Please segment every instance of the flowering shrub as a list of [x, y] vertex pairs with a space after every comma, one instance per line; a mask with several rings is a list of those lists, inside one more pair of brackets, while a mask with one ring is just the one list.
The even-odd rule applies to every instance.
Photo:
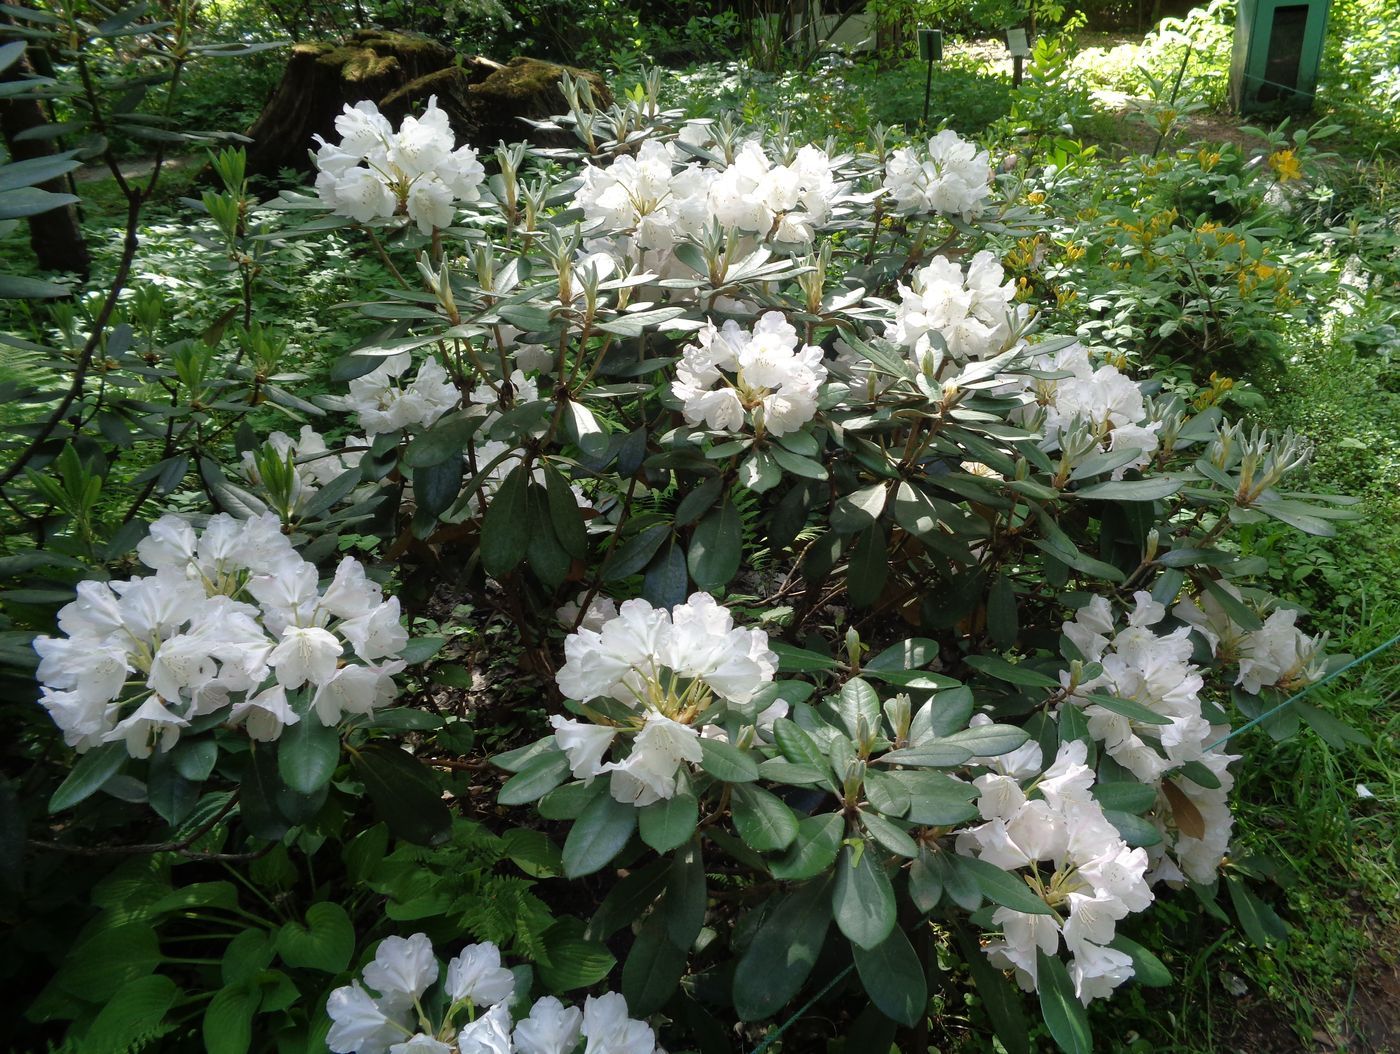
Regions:
[[[572, 1054], [585, 1039], [587, 1050], [612, 1054], [650, 1054], [657, 1049], [652, 1028], [628, 1017], [626, 999], [615, 993], [588, 997], [582, 1010], [565, 1006], [551, 995], [537, 999], [527, 1014], [512, 1024], [511, 1006], [516, 986], [515, 973], [503, 967], [499, 948], [490, 942], [470, 945], [449, 962], [442, 983], [442, 1000], [446, 1007], [439, 1024], [429, 1019], [422, 1009], [442, 970], [427, 936], [420, 932], [408, 938], [388, 937], [380, 943], [373, 961], [363, 969], [363, 979], [373, 994], [357, 981], [331, 992], [326, 1008], [333, 1023], [326, 1040], [330, 1050], [344, 1054], [444, 1054], [455, 1049], [464, 1054]], [[459, 1027], [456, 1020], [465, 1013], [467, 1020]]]
[[[152, 576], [81, 585], [53, 635], [36, 640], [44, 705], [82, 756], [57, 808], [133, 782], [172, 824], [199, 806], [205, 778], [235, 786], [246, 836], [301, 851], [360, 823], [363, 794], [386, 824], [354, 835], [354, 874], [371, 877], [391, 835], [430, 847], [453, 836], [447, 794], [480, 808], [480, 780], [458, 730], [427, 710], [388, 709], [395, 678], [444, 642], [410, 640], [399, 610], [349, 557], [321, 584], [337, 549], [363, 543], [388, 559], [408, 595], [438, 588], [509, 617], [531, 668], [551, 675], [539, 738], [496, 755], [499, 806], [521, 819], [509, 857], [540, 881], [613, 874], [603, 902], [548, 927], [533, 955], [542, 989], [595, 986], [613, 965], [601, 942], [631, 928], [620, 990], [570, 1010], [547, 994], [525, 1015], [510, 1009], [536, 979], [503, 968], [495, 946], [471, 945], [442, 972], [426, 932], [384, 939], [361, 977], [330, 995], [332, 1051], [648, 1051], [690, 1013], [764, 1022], [793, 1004], [819, 975], [853, 971], [879, 1015], [912, 1029], [927, 1015], [933, 934], [965, 965], [1007, 1050], [1026, 1048], [1010, 975], [1037, 998], [1051, 1036], [1066, 1051], [1090, 1049], [1084, 1007], [1133, 981], [1162, 983], [1163, 964], [1119, 929], [1177, 886], [1213, 884], [1230, 848], [1230, 729], [1326, 672], [1323, 643], [1252, 582], [1261, 567], [1228, 548], [1232, 528], [1269, 520], [1325, 536], [1347, 502], [1284, 489], [1309, 452], [1294, 436], [1247, 430], [1146, 375], [1122, 346], [1103, 348], [1034, 282], [1033, 242], [1059, 221], [956, 134], [853, 154], [662, 111], [655, 81], [606, 111], [566, 80], [577, 150], [497, 149], [490, 176], [433, 105], [395, 131], [369, 102], [348, 108], [317, 153], [317, 195], [282, 194], [286, 241], [367, 236], [398, 285], [367, 293], [359, 307], [380, 329], [331, 371], [343, 390], [283, 401], [296, 414], [329, 416], [325, 428], [242, 441], [238, 458], [199, 460], [200, 482], [219, 510], [203, 527], [166, 515], [136, 545]], [[417, 889], [393, 902], [395, 923], [430, 917], [455, 937], [465, 913], [424, 847]], [[1230, 875], [1234, 903], [1259, 907]]]

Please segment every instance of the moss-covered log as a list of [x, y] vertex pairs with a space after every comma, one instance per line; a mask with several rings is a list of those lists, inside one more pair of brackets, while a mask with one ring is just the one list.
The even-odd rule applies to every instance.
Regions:
[[294, 46], [282, 80], [259, 117], [246, 133], [253, 141], [248, 148], [248, 174], [274, 178], [280, 169], [307, 170], [314, 134], [334, 138], [334, 121], [345, 105], [366, 99], [377, 100], [418, 79], [453, 63], [453, 51], [427, 38], [401, 33], [365, 30], [355, 32], [345, 44], [305, 43]]
[[539, 145], [569, 145], [576, 142], [571, 133], [542, 132], [531, 129], [521, 118], [539, 120], [563, 111], [567, 105], [558, 84], [564, 72], [590, 81], [595, 99], [603, 106], [612, 100], [605, 83], [599, 74], [528, 57], [516, 57], [503, 66], [488, 59], [477, 58], [428, 74], [392, 92], [380, 102], [380, 109], [395, 123], [408, 113], [420, 111], [432, 95], [438, 98], [460, 140], [487, 151], [501, 141], [511, 142], [527, 139]]

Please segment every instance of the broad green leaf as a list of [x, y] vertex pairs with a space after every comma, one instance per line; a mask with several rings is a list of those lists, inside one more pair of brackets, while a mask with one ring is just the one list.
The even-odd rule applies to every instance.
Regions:
[[733, 746], [726, 741], [701, 737], [700, 742], [703, 758], [701, 765], [703, 770], [722, 782], [734, 784], [754, 782], [758, 779], [758, 765], [750, 754]]
[[92, 1003], [101, 1003], [109, 999], [122, 987], [154, 972], [161, 960], [156, 931], [148, 921], [137, 921], [98, 931], [70, 949], [63, 960], [53, 982], [64, 991]]
[[318, 792], [330, 782], [340, 758], [340, 738], [338, 726], [324, 726], [314, 710], [304, 705], [296, 707], [301, 716], [299, 721], [284, 728], [278, 742], [278, 770], [283, 782], [294, 791], [308, 795]]
[[680, 950], [689, 952], [703, 926], [707, 905], [707, 888], [700, 840], [693, 839], [676, 852], [672, 860], [665, 896], [659, 911], [665, 918], [666, 931], [672, 943]]
[[662, 1009], [676, 990], [685, 971], [688, 949], [677, 947], [667, 934], [667, 920], [663, 910], [653, 912], [643, 924], [623, 963], [621, 982], [622, 993], [626, 997], [628, 1014], [643, 1019]]
[[836, 501], [831, 510], [829, 523], [832, 530], [839, 534], [851, 534], [864, 529], [875, 523], [883, 511], [888, 491], [888, 483], [881, 482], [845, 495]]
[[442, 417], [426, 430], [409, 442], [402, 455], [403, 464], [411, 468], [431, 468], [455, 458], [459, 463], [469, 441], [483, 422], [483, 418], [478, 416], [467, 416], [459, 411]]
[[656, 859], [642, 868], [631, 871], [617, 882], [603, 899], [589, 920], [584, 935], [591, 940], [606, 940], [614, 934], [633, 923], [663, 892], [669, 879], [671, 864], [669, 859]]
[[555, 536], [567, 554], [576, 559], [585, 559], [588, 554], [587, 536], [582, 512], [568, 483], [559, 471], [547, 463], [544, 470], [546, 486], [547, 505]]
[[726, 585], [738, 571], [742, 553], [742, 535], [739, 514], [733, 503], [726, 499], [702, 518], [693, 531], [689, 545], [687, 562], [691, 577], [700, 589], [711, 592], [717, 591]]
[[910, 638], [891, 645], [863, 664], [863, 669], [868, 672], [883, 671], [910, 670], [923, 666], [938, 656], [939, 646], [937, 642], [926, 638]]
[[799, 821], [797, 834], [792, 844], [782, 857], [770, 862], [770, 870], [775, 878], [785, 881], [801, 881], [830, 870], [837, 856], [845, 829], [845, 821], [840, 812], [807, 817]]
[[563, 850], [563, 863], [566, 878], [578, 878], [599, 871], [621, 852], [636, 829], [638, 809], [632, 805], [616, 801], [610, 794], [602, 794], [592, 800], [569, 831]]
[[777, 654], [779, 659], [779, 671], [787, 673], [825, 672], [836, 668], [840, 665], [836, 659], [822, 654], [790, 645], [780, 641], [769, 641], [769, 648]]
[[1184, 481], [1163, 476], [1137, 480], [1108, 481], [1090, 485], [1073, 492], [1074, 496], [1088, 500], [1140, 502], [1153, 501], [1173, 495], [1184, 486]]
[[694, 834], [699, 818], [698, 803], [694, 793], [679, 788], [673, 797], [646, 806], [639, 810], [639, 832], [643, 842], [659, 853], [668, 853], [686, 843]]
[[561, 850], [544, 832], [527, 828], [512, 828], [501, 835], [504, 855], [529, 876], [536, 878], [559, 877], [563, 872]]
[[1140, 944], [1120, 934], [1116, 934], [1108, 946], [1131, 956], [1134, 968], [1133, 977], [1136, 982], [1147, 987], [1169, 987], [1173, 982], [1171, 973], [1158, 957]]
[[810, 766], [829, 780], [830, 769], [825, 752], [821, 750], [811, 736], [788, 718], [780, 718], [774, 722], [773, 733], [777, 746], [784, 757], [792, 763]]
[[499, 487], [488, 507], [482, 524], [480, 550], [482, 565], [488, 575], [499, 578], [515, 570], [525, 558], [532, 531], [528, 521], [530, 474], [524, 463], [513, 468]]
[[1234, 874], [1226, 874], [1225, 882], [1239, 922], [1251, 942], [1261, 948], [1265, 948], [1287, 939], [1288, 927], [1275, 911], [1251, 892], [1243, 879]]
[[1043, 1018], [1057, 1046], [1066, 1054], [1092, 1054], [1093, 1044], [1087, 1015], [1074, 990], [1074, 985], [1066, 968], [1060, 959], [1037, 949], [1037, 977], [1040, 1006]]
[[536, 964], [541, 979], [548, 988], [557, 992], [565, 992], [596, 984], [611, 973], [616, 963], [616, 957], [601, 943], [588, 935], [582, 921], [566, 917], [545, 931], [542, 941], [549, 957], [547, 962], [540, 960]]
[[171, 1011], [181, 993], [173, 981], [164, 975], [152, 973], [127, 982], [109, 999], [92, 1020], [82, 1043], [83, 1054], [123, 1054], [145, 1038], [157, 1033], [167, 1013]]
[[734, 1006], [741, 1021], [754, 1021], [772, 1017], [795, 997], [814, 967], [832, 918], [830, 904], [830, 882], [820, 879], [805, 884], [784, 899], [760, 926], [735, 968], [733, 986]]
[[1017, 749], [1029, 740], [1029, 735], [1022, 729], [1016, 726], [999, 724], [988, 724], [971, 727], [944, 738], [943, 743], [952, 744], [971, 750], [974, 757], [994, 757], [1009, 753]]
[[833, 915], [841, 932], [854, 944], [869, 951], [882, 942], [894, 927], [896, 916], [896, 907], [893, 889], [872, 845], [863, 841], [854, 848], [848, 845], [843, 849], [835, 869], [836, 879], [833, 889], [832, 906]]
[[863, 727], [866, 736], [871, 737], [878, 735], [881, 729], [881, 712], [880, 701], [874, 689], [863, 679], [856, 677], [847, 681], [842, 687], [837, 700], [836, 707], [847, 733], [853, 741], [860, 742]]
[[790, 808], [779, 798], [767, 791], [749, 784], [736, 784], [732, 789], [731, 808], [735, 829], [746, 844], [760, 852], [780, 851], [791, 845], [798, 832], [798, 821]]
[[393, 743], [375, 742], [351, 753], [352, 765], [369, 794], [377, 812], [396, 836], [415, 843], [427, 845], [438, 844], [449, 836], [451, 815], [442, 799], [442, 791], [435, 777], [427, 767]]
[[250, 979], [218, 989], [205, 1009], [202, 1027], [204, 1050], [209, 1054], [247, 1054], [252, 1044], [252, 1022], [262, 1000], [262, 993], [258, 985]]
[[882, 943], [868, 950], [856, 945], [853, 949], [856, 967], [867, 994], [883, 1014], [906, 1027], [915, 1027], [928, 1009], [928, 990], [923, 966], [908, 939], [899, 928], [894, 928]]
[[986, 655], [966, 657], [965, 662], [976, 670], [999, 680], [1022, 686], [1057, 690], [1061, 687], [1057, 678], [1030, 668], [1024, 664], [1013, 664], [998, 656]]
[[504, 805], [519, 805], [536, 801], [560, 785], [569, 775], [569, 760], [563, 752], [556, 749], [544, 751], [531, 757], [519, 771], [502, 786], [498, 794], [498, 803]]
[[51, 797], [48, 807], [50, 813], [56, 813], [72, 807], [98, 791], [118, 771], [129, 757], [123, 740], [100, 745], [81, 756], [70, 772]]
[[287, 966], [313, 969], [332, 974], [345, 970], [355, 947], [355, 932], [349, 917], [344, 908], [335, 903], [323, 901], [311, 905], [306, 911], [305, 926], [295, 921], [286, 922], [278, 933], [276, 944], [277, 953]]
[[897, 824], [875, 812], [864, 810], [860, 814], [861, 821], [868, 833], [889, 851], [909, 859], [915, 859], [919, 853], [918, 846], [906, 831]]
[[859, 534], [850, 557], [847, 578], [848, 597], [852, 604], [860, 608], [868, 607], [874, 604], [882, 594], [889, 569], [889, 558], [884, 531], [879, 523], [874, 523]]
[[952, 866], [970, 876], [977, 887], [988, 900], [1022, 913], [1054, 916], [1055, 911], [1034, 893], [1019, 874], [1005, 871], [988, 862], [972, 857], [958, 856], [949, 860]]

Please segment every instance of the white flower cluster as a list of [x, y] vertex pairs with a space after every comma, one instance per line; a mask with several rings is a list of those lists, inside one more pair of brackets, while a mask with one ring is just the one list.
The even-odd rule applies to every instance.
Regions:
[[406, 665], [392, 658], [408, 643], [396, 597], [386, 600], [355, 559], [346, 556], [326, 590], [319, 589], [317, 569], [296, 554], [273, 513], [242, 521], [220, 514], [211, 518], [201, 534], [177, 515], [157, 519], [136, 551], [155, 574], [116, 582], [85, 581], [78, 586], [78, 598], [58, 613], [64, 637], [37, 637], [41, 701], [72, 747], [83, 753], [104, 742], [123, 741], [132, 757], [148, 757], [156, 747], [167, 752], [194, 719], [226, 711], [228, 724], [242, 725], [253, 739], [269, 741], [301, 719], [288, 694], [306, 687], [316, 718], [329, 727], [347, 713], [366, 713], [390, 700], [397, 691], [392, 678]]
[[[697, 593], [668, 612], [639, 599], [626, 601], [614, 613], [605, 608], [589, 611], [601, 625], [596, 629], [582, 627], [565, 640], [566, 661], [555, 677], [564, 696], [581, 703], [607, 698], [625, 704], [630, 714], [617, 723], [588, 723], [556, 716], [551, 718], [557, 745], [567, 755], [574, 777], [586, 780], [608, 773], [614, 799], [640, 807], [674, 796], [681, 764], [701, 762], [698, 726], [720, 700], [742, 705], [773, 679], [778, 661], [763, 631], [735, 628], [730, 612], [707, 594]], [[602, 761], [619, 736], [630, 742], [631, 752], [621, 761]], [[760, 723], [780, 715], [764, 713]]]
[[896, 212], [918, 214], [936, 212], [959, 216], [964, 221], [971, 220], [983, 211], [989, 199], [992, 174], [989, 155], [951, 130], [944, 129], [928, 141], [927, 155], [921, 157], [914, 148], [902, 148], [894, 151], [887, 162], [883, 187], [895, 200]]
[[804, 243], [812, 240], [816, 228], [826, 221], [840, 189], [834, 179], [830, 159], [824, 150], [809, 145], [801, 147], [790, 164], [775, 164], [756, 140], [749, 140], [741, 149], [732, 163], [720, 173], [710, 190], [710, 203], [714, 216], [722, 225], [782, 243]]
[[604, 168], [586, 166], [572, 205], [582, 209], [597, 235], [627, 234], [623, 246], [659, 254], [647, 263], [660, 270], [677, 240], [698, 237], [709, 222], [762, 241], [795, 244], [811, 242], [816, 228], [827, 221], [843, 187], [834, 178], [831, 160], [823, 150], [810, 146], [801, 147], [790, 164], [775, 163], [757, 139], [744, 142], [730, 165], [707, 167], [696, 162], [684, 162], [674, 144], [647, 141], [634, 156], [622, 156]]
[[405, 212], [426, 236], [451, 224], [457, 203], [479, 200], [485, 171], [475, 150], [468, 146], [455, 149], [455, 138], [446, 115], [432, 96], [422, 117], [406, 116], [397, 132], [371, 101], [361, 101], [351, 108], [348, 104], [334, 122], [342, 141], [332, 144], [317, 136], [319, 147], [313, 158], [319, 171], [316, 182], [318, 196], [337, 213], [364, 224]]
[[1063, 448], [1069, 437], [1083, 434], [1092, 439], [1080, 457], [1104, 448], [1111, 450], [1138, 449], [1139, 457], [1114, 471], [1114, 478], [1120, 478], [1127, 467], [1140, 467], [1148, 463], [1158, 446], [1159, 421], [1144, 423], [1148, 411], [1139, 385], [1111, 363], [1093, 367], [1087, 349], [1077, 342], [1049, 356], [1040, 356], [1035, 363], [1035, 369], [1049, 373], [1069, 373], [1063, 378], [1030, 380], [1026, 388], [1046, 411], [1042, 431], [1047, 449]]
[[[1237, 684], [1251, 694], [1258, 694], [1264, 687], [1273, 687], [1293, 693], [1324, 676], [1323, 650], [1328, 637], [1324, 634], [1311, 638], [1296, 626], [1298, 611], [1279, 607], [1268, 614], [1260, 629], [1249, 631], [1235, 623], [1221, 603], [1210, 592], [1203, 592], [1194, 602], [1182, 601], [1173, 610], [1173, 615], [1192, 626], [1205, 638], [1214, 654], [1227, 664], [1238, 664]], [[1221, 581], [1219, 587], [1244, 604], [1243, 598], [1234, 585]]]
[[[1154, 818], [1164, 828], [1177, 826], [1173, 847], [1176, 866], [1156, 849], [1154, 880], [1180, 880], [1182, 871], [1194, 881], [1211, 881], [1228, 846], [1233, 821], [1227, 803], [1234, 779], [1227, 766], [1237, 757], [1210, 748], [1229, 732], [1225, 726], [1212, 725], [1203, 715], [1200, 698], [1204, 678], [1190, 660], [1192, 649], [1189, 625], [1161, 635], [1150, 629], [1166, 616], [1165, 608], [1145, 592], [1138, 592], [1125, 628], [1117, 630], [1113, 610], [1105, 597], [1094, 597], [1062, 629], [1089, 662], [1102, 664], [1103, 674], [1078, 686], [1072, 705], [1082, 705], [1090, 734], [1103, 745], [1110, 757], [1144, 783], [1163, 789]], [[1141, 723], [1082, 697], [1089, 693], [1099, 693], [1138, 703], [1167, 721], [1163, 724]], [[1193, 761], [1206, 766], [1219, 786], [1206, 788], [1174, 772]], [[1194, 834], [1182, 829], [1177, 812], [1182, 808], [1199, 815], [1199, 828]], [[1183, 795], [1189, 805], [1171, 799]]]
[[640, 250], [661, 253], [654, 263], [662, 262], [678, 238], [698, 236], [711, 216], [708, 193], [715, 174], [694, 162], [677, 168], [678, 159], [672, 145], [649, 139], [642, 145], [636, 157], [622, 155], [605, 168], [589, 165], [582, 172], [583, 183], [574, 195], [573, 206], [583, 209], [587, 223], [601, 227], [600, 232], [630, 232], [631, 243]]
[[1032, 742], [1001, 758], [984, 760], [994, 770], [977, 778], [978, 809], [985, 823], [959, 833], [956, 843], [958, 853], [973, 855], [1004, 870], [1023, 873], [1028, 886], [1054, 913], [1037, 915], [999, 906], [991, 917], [1004, 936], [984, 949], [992, 963], [1013, 970], [1023, 989], [1034, 990], [1038, 979], [1037, 950], [1055, 956], [1062, 941], [1070, 954], [1069, 972], [1082, 1003], [1107, 996], [1134, 973], [1130, 956], [1109, 946], [1115, 935], [1116, 923], [1131, 913], [1144, 911], [1154, 899], [1146, 875], [1150, 859], [1142, 848], [1130, 850], [1090, 792], [1096, 777], [1086, 764], [1087, 748], [1081, 741], [1062, 744], [1053, 763], [1042, 772], [1041, 748]]
[[386, 356], [380, 366], [369, 373], [349, 381], [349, 395], [325, 400], [326, 405], [354, 412], [367, 437], [409, 428], [430, 426], [443, 415], [460, 404], [461, 395], [441, 364], [432, 356], [425, 360], [409, 383], [402, 384], [398, 381], [413, 363], [409, 351]]
[[[357, 466], [364, 453], [360, 450], [345, 450], [332, 454], [323, 437], [308, 425], [304, 425], [295, 439], [280, 431], [272, 432], [262, 446], [264, 450], [291, 464], [291, 512], [304, 507], [321, 487], [331, 483], [346, 471]], [[243, 451], [240, 466], [243, 477], [256, 488], [263, 485], [256, 451]], [[366, 437], [349, 437], [345, 443], [346, 447], [354, 448], [368, 446]]]
[[779, 436], [798, 430], [815, 415], [819, 389], [827, 376], [821, 347], [800, 344], [797, 330], [777, 311], [763, 314], [747, 334], [731, 319], [718, 329], [710, 322], [698, 332], [699, 343], [685, 348], [671, 387], [674, 395], [683, 401], [685, 420], [692, 425], [703, 423], [716, 431], [741, 432], [750, 421], [754, 428]]
[[915, 273], [909, 285], [899, 284], [901, 300], [885, 333], [886, 339], [908, 350], [920, 370], [935, 377], [943, 364], [945, 355], [959, 363], [990, 358], [1008, 349], [1030, 314], [1027, 305], [1014, 305], [1015, 284], [1005, 280], [1004, 270], [994, 254], [984, 249], [973, 256], [965, 273], [956, 263], [939, 255]]
[[[516, 986], [515, 974], [503, 967], [499, 947], [489, 942], [470, 945], [448, 963], [443, 983], [446, 1012], [437, 1026], [423, 1012], [425, 994], [437, 983], [442, 970], [427, 935], [420, 933], [407, 938], [389, 937], [379, 943], [374, 960], [363, 969], [363, 980], [335, 989], [328, 998], [327, 1011], [332, 1021], [326, 1044], [335, 1054], [571, 1054], [586, 1040], [586, 1054], [655, 1054], [658, 1050], [653, 1031], [645, 1022], [630, 1019], [624, 997], [615, 993], [587, 997], [583, 1008], [566, 1007], [552, 995], [537, 999], [526, 1016], [514, 1021], [510, 1009]], [[470, 1020], [459, 1028], [455, 1019], [465, 1012]]]

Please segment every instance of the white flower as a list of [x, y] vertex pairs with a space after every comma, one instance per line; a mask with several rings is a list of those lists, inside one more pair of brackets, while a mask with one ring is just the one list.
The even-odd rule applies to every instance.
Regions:
[[[1150, 461], [1159, 444], [1157, 433], [1162, 425], [1159, 421], [1147, 422], [1146, 405], [1139, 385], [1112, 364], [1104, 364], [1096, 369], [1090, 361], [1087, 349], [1076, 343], [1051, 355], [1036, 358], [1035, 369], [1049, 373], [1069, 373], [1066, 377], [1054, 379], [1034, 378], [1027, 382], [1026, 390], [1044, 410], [1042, 446], [1048, 450], [1061, 449], [1068, 437], [1082, 434], [1095, 442], [1086, 449], [1137, 450], [1137, 457], [1114, 470], [1113, 478], [1120, 479], [1128, 467], [1141, 467]], [[1031, 407], [1015, 416], [1028, 420]]]
[[332, 1022], [326, 1041], [330, 1050], [339, 1054], [385, 1054], [393, 1043], [404, 1035], [397, 1012], [389, 1012], [356, 981], [350, 985], [334, 989], [327, 1001], [327, 1012]]
[[341, 667], [329, 680], [318, 686], [312, 700], [312, 707], [323, 726], [336, 725], [345, 714], [365, 714], [392, 701], [398, 691], [392, 676], [406, 669], [404, 661], [395, 661], [378, 666], [350, 664]]
[[337, 627], [338, 631], [352, 646], [356, 654], [362, 659], [369, 662], [397, 654], [407, 644], [408, 635], [400, 620], [400, 605], [397, 597], [391, 597], [364, 614], [345, 620]]
[[613, 726], [586, 723], [553, 715], [550, 719], [557, 745], [568, 757], [573, 777], [590, 780], [604, 769], [602, 759], [618, 733], [618, 729]]
[[575, 1007], [565, 1008], [559, 1000], [550, 995], [537, 1000], [528, 1016], [516, 1024], [513, 1038], [518, 1054], [572, 1054], [581, 1036], [582, 1011]]
[[324, 685], [334, 676], [343, 647], [335, 635], [324, 629], [315, 627], [287, 626], [282, 633], [281, 639], [270, 655], [269, 662], [275, 670], [279, 682], [285, 689], [296, 689], [309, 681], [314, 685]]
[[617, 617], [607, 621], [599, 631], [581, 629], [565, 639], [566, 662], [555, 678], [565, 696], [584, 702], [606, 695], [636, 707], [646, 696], [665, 690], [658, 680], [663, 669], [687, 678], [702, 681], [721, 697], [742, 705], [774, 677], [778, 657], [768, 649], [766, 632], [733, 628], [732, 616], [707, 594], [697, 593], [671, 612], [653, 607], [644, 600], [629, 600], [619, 607]]
[[403, 352], [385, 357], [381, 365], [371, 372], [348, 382], [349, 394], [344, 397], [325, 400], [326, 404], [357, 413], [359, 423], [368, 437], [399, 430], [426, 427], [460, 404], [460, 393], [442, 365], [434, 358], [425, 359], [410, 383], [400, 384], [400, 379], [413, 363], [409, 353]]
[[643, 729], [635, 736], [631, 753], [624, 761], [605, 764], [599, 771], [610, 772], [610, 792], [616, 800], [640, 807], [673, 797], [675, 793], [677, 772], [683, 762], [699, 763], [703, 757], [697, 730], [653, 711], [647, 713]]
[[643, 1022], [630, 1019], [625, 998], [618, 993], [608, 993], [599, 997], [588, 997], [585, 1002], [581, 1032], [587, 1039], [585, 1054], [652, 1054], [656, 1049], [655, 1037], [651, 1028]]
[[485, 1014], [478, 1017], [459, 1032], [458, 1039], [460, 1054], [513, 1054], [514, 1048], [511, 1037], [511, 1020], [507, 1003], [499, 1002]]
[[942, 130], [928, 142], [927, 157], [921, 157], [912, 147], [895, 150], [887, 163], [883, 187], [895, 198], [895, 211], [902, 213], [940, 212], [970, 220], [982, 212], [989, 196], [992, 173], [988, 154], [950, 130]]
[[419, 933], [406, 938], [390, 936], [380, 942], [373, 961], [362, 971], [365, 982], [379, 994], [380, 998], [386, 1005], [407, 1006], [420, 997], [439, 976], [439, 965], [431, 943], [425, 934]]
[[716, 431], [740, 432], [750, 418], [754, 427], [778, 436], [798, 430], [815, 415], [819, 390], [827, 376], [821, 348], [807, 344], [800, 348], [797, 330], [779, 312], [766, 312], [747, 334], [732, 320], [719, 329], [709, 322], [699, 333], [699, 344], [685, 348], [671, 391], [683, 401], [686, 420], [692, 425], [703, 424]]
[[515, 979], [511, 971], [502, 967], [499, 948], [494, 943], [487, 942], [468, 946], [448, 963], [446, 991], [451, 1001], [470, 1000], [477, 1008], [485, 1008], [500, 1003], [508, 1003], [514, 993]]
[[286, 726], [297, 723], [299, 719], [287, 700], [285, 688], [278, 683], [234, 706], [230, 714], [230, 722], [236, 724], [242, 721], [251, 739], [266, 742], [276, 740]]
[[104, 742], [124, 740], [129, 755], [134, 758], [148, 758], [157, 746], [162, 753], [168, 752], [180, 736], [180, 729], [188, 726], [189, 722], [169, 710], [159, 696], [152, 694], [141, 705], [102, 737]]
[[454, 1047], [424, 1033], [417, 1033], [405, 1041], [392, 1045], [389, 1049], [389, 1054], [454, 1054]]
[[901, 297], [894, 320], [885, 333], [885, 339], [908, 350], [920, 370], [935, 378], [947, 357], [958, 363], [991, 358], [1006, 350], [1030, 314], [1027, 305], [1014, 305], [1015, 283], [1010, 281], [1003, 283], [1004, 271], [992, 252], [983, 250], [973, 256], [966, 273], [946, 257], [936, 257], [914, 274], [910, 284], [898, 286]]
[[336, 145], [316, 136], [319, 147], [315, 155], [318, 196], [335, 212], [365, 224], [405, 211], [425, 236], [451, 224], [456, 204], [478, 200], [485, 173], [475, 150], [466, 146], [454, 150], [455, 140], [446, 115], [432, 96], [423, 115], [405, 117], [397, 134], [370, 101], [347, 107], [336, 120], [336, 129], [343, 139]]

